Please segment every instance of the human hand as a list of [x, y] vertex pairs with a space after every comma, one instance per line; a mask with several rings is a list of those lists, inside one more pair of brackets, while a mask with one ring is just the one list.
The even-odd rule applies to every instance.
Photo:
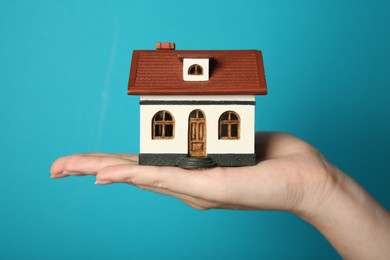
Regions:
[[57, 159], [51, 169], [52, 178], [58, 178], [73, 175], [96, 175], [96, 184], [127, 183], [140, 188], [176, 197], [191, 206], [198, 209], [220, 208], [235, 209], [268, 209], [310, 213], [327, 198], [334, 185], [334, 177], [330, 170], [331, 166], [318, 151], [305, 142], [291, 135], [284, 133], [256, 133], [256, 153], [258, 157], [258, 162], [255, 166], [243, 167], [218, 167], [210, 169], [199, 169], [187, 170], [175, 167], [146, 166], [138, 165], [138, 155], [93, 153], [67, 156]]
[[140, 188], [175, 197], [197, 209], [223, 208], [230, 209], [259, 209], [282, 210], [293, 212], [317, 228], [332, 244], [344, 259], [389, 259], [390, 255], [390, 214], [358, 184], [347, 175], [327, 161], [317, 150], [305, 142], [291, 135], [284, 133], [256, 133], [256, 152], [258, 159], [256, 166], [242, 167], [218, 167], [210, 169], [199, 169], [187, 170], [175, 167], [143, 166], [138, 164], [138, 155], [93, 153], [71, 155], [56, 159], [51, 168], [51, 178], [59, 178], [74, 175], [96, 175], [96, 184], [127, 183]]

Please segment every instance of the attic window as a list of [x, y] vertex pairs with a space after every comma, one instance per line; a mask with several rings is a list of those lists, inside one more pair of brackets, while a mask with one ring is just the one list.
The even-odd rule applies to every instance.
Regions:
[[209, 58], [183, 58], [183, 71], [182, 69], [183, 76], [183, 80], [186, 81], [208, 81], [209, 79]]
[[195, 65], [190, 66], [188, 70], [188, 75], [203, 75], [203, 67], [197, 64], [193, 64]]

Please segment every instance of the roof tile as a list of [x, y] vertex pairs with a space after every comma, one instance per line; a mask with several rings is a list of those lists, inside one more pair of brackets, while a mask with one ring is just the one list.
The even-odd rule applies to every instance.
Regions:
[[[149, 50], [141, 51], [137, 50], [133, 52], [133, 56], [128, 86], [128, 93], [131, 95], [184, 95], [193, 94], [199, 95], [256, 94], [266, 94], [267, 90], [264, 70], [261, 52], [255, 50], [233, 51], [199, 51]], [[209, 81], [202, 81], [196, 82], [183, 80], [183, 67], [182, 58], [188, 56], [188, 57], [201, 56], [206, 56], [213, 57], [210, 61], [210, 77]]]

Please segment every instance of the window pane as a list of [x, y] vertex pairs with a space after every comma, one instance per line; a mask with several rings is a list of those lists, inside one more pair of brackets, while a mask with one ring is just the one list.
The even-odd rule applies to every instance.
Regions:
[[195, 110], [191, 112], [190, 117], [191, 118], [196, 118], [196, 112], [198, 111]]
[[198, 65], [199, 64], [195, 64], [191, 66], [190, 67], [188, 70], [188, 75], [203, 75], [203, 70], [202, 66]]
[[189, 76], [190, 75], [194, 75], [195, 73], [195, 67], [193, 66], [191, 66], [188, 71]]
[[170, 113], [166, 112], [165, 113], [165, 120], [168, 121], [172, 121], [172, 117]]
[[238, 124], [232, 124], [231, 127], [231, 137], [233, 138], [237, 138], [238, 136]]
[[237, 115], [233, 112], [231, 112], [231, 120], [237, 120], [238, 119]]
[[221, 116], [221, 120], [228, 120], [228, 113], [227, 112], [225, 113]]
[[165, 127], [165, 137], [173, 137], [173, 125], [169, 124], [166, 124]]
[[162, 125], [155, 125], [154, 134], [154, 136], [158, 137], [162, 137]]
[[202, 112], [200, 111], [198, 111], [198, 118], [204, 118], [204, 116]]
[[201, 66], [197, 65], [196, 68], [195, 74], [198, 75], [203, 75], [203, 68]]
[[163, 119], [163, 112], [161, 111], [157, 113], [154, 118], [155, 121], [162, 121]]
[[228, 125], [226, 124], [222, 124], [221, 127], [221, 137], [228, 137]]

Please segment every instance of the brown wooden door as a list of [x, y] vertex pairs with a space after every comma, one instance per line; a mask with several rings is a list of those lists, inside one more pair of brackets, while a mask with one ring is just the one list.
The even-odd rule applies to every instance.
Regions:
[[193, 111], [192, 111], [189, 117], [189, 155], [192, 156], [206, 156], [206, 120], [204, 114], [201, 110], [195, 110]]

